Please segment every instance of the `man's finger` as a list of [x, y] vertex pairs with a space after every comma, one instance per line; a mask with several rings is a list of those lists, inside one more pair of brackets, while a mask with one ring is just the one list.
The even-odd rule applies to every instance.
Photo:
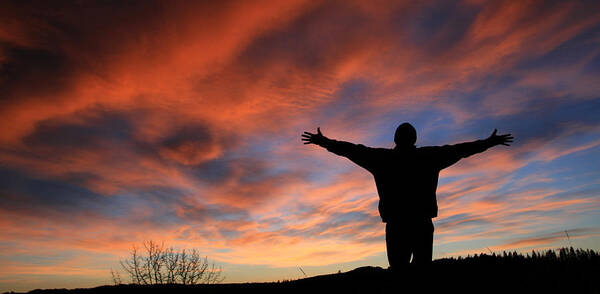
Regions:
[[313, 142], [305, 142], [304, 144], [306, 145], [307, 144], [311, 144]]
[[314, 136], [315, 134], [308, 132], [305, 132], [303, 133], [311, 136]]
[[321, 135], [322, 135], [322, 134], [319, 126], [317, 129], [318, 134]]
[[301, 135], [302, 137], [307, 138], [311, 138], [312, 136], [313, 135], [308, 135], [305, 134]]
[[498, 129], [494, 129], [494, 130], [491, 136], [496, 136], [497, 130]]

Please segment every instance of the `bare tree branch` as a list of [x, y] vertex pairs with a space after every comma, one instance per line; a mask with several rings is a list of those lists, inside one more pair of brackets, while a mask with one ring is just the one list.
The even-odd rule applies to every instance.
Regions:
[[[196, 249], [178, 251], [171, 247], [166, 248], [163, 243], [159, 244], [151, 240], [143, 243], [145, 254], [141, 254], [135, 245], [133, 246], [128, 259], [120, 260], [121, 266], [130, 277], [131, 283], [136, 284], [209, 284], [218, 283], [223, 282], [222, 269], [209, 261], [207, 257], [202, 257]], [[111, 270], [111, 274], [114, 283], [122, 283], [119, 275]]]

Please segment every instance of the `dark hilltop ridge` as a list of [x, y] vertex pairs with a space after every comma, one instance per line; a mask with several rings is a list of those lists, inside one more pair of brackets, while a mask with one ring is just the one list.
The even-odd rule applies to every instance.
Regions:
[[27, 293], [36, 294], [66, 293], [71, 294], [96, 293], [303, 293], [307, 294], [322, 293], [504, 293], [600, 293], [600, 255], [592, 250], [563, 248], [557, 251], [535, 252], [525, 255], [514, 253], [486, 254], [457, 258], [437, 259], [427, 268], [411, 267], [395, 272], [377, 267], [361, 267], [348, 272], [317, 276], [291, 281], [263, 283], [230, 283], [203, 285], [128, 285], [106, 286], [84, 289], [60, 289], [34, 290]]

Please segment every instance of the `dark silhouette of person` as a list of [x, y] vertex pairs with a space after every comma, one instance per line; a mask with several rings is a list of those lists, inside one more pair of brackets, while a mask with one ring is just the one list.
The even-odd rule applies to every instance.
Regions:
[[486, 139], [452, 145], [419, 147], [415, 145], [417, 137], [415, 128], [410, 123], [402, 123], [396, 130], [394, 138], [396, 145], [393, 149], [368, 147], [364, 145], [330, 139], [324, 136], [318, 127], [316, 134], [305, 132], [301, 135], [305, 144], [316, 144], [338, 155], [346, 157], [372, 174], [374, 178], [379, 196], [378, 209], [383, 222], [386, 223], [386, 242], [388, 261], [392, 270], [408, 265], [412, 254], [412, 263], [418, 265], [429, 264], [432, 259], [434, 225], [432, 221], [438, 214], [436, 194], [439, 172], [462, 159], [497, 145], [509, 145], [513, 139], [511, 134], [497, 135], [497, 129]]

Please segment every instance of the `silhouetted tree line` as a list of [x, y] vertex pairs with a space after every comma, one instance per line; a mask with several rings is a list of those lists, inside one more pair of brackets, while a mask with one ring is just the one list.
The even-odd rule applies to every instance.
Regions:
[[[487, 254], [482, 254], [464, 257], [439, 259], [435, 261], [430, 273], [435, 276], [439, 277], [440, 282], [450, 283], [454, 279], [462, 277], [470, 277], [470, 289], [485, 289], [488, 293], [492, 288], [495, 293], [517, 292], [522, 293], [600, 293], [600, 288], [596, 278], [600, 275], [600, 256], [598, 252], [590, 249], [575, 249], [571, 247], [542, 251], [532, 251], [528, 253], [506, 252]], [[490, 282], [491, 277], [504, 277], [504, 282]]]
[[435, 263], [444, 264], [444, 263], [459, 264], [483, 264], [490, 263], [511, 265], [512, 264], [528, 265], [561, 264], [575, 264], [579, 265], [588, 264], [596, 264], [600, 263], [600, 255], [596, 252], [590, 249], [575, 249], [572, 247], [568, 248], [562, 248], [555, 250], [549, 250], [540, 252], [533, 251], [524, 255], [521, 253], [504, 251], [500, 254], [493, 253], [488, 255], [484, 253], [472, 256], [453, 258], [445, 258], [436, 260]]
[[[202, 257], [196, 249], [188, 250], [176, 250], [171, 247], [166, 248], [163, 244], [159, 244], [153, 241], [145, 241], [141, 250], [134, 245], [131, 250], [129, 258], [120, 261], [123, 270], [128, 274], [133, 284], [147, 285], [166, 284], [211, 284], [223, 282], [222, 268], [208, 261], [207, 257]], [[119, 273], [111, 270], [112, 279], [115, 284], [121, 284], [121, 279]]]

